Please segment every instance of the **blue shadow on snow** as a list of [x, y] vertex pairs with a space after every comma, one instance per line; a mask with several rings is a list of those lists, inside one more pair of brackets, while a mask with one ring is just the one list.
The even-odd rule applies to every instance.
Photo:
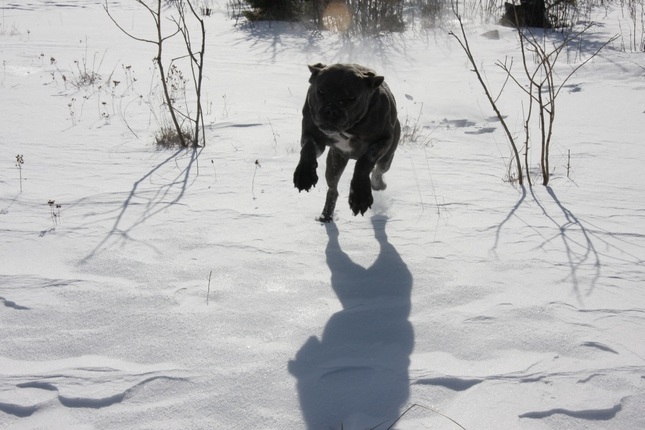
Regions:
[[332, 287], [344, 309], [331, 316], [320, 339], [311, 336], [289, 363], [289, 371], [296, 377], [301, 408], [308, 430], [386, 428], [397, 419], [409, 396], [409, 358], [414, 346], [414, 331], [408, 319], [411, 307], [412, 275], [398, 252], [388, 240], [385, 230], [387, 217], [375, 216], [372, 220], [375, 237], [380, 247], [380, 252], [375, 262], [367, 269], [357, 264], [340, 248], [338, 229], [334, 223], [327, 224], [328, 243], [326, 249], [326, 259], [331, 272]]

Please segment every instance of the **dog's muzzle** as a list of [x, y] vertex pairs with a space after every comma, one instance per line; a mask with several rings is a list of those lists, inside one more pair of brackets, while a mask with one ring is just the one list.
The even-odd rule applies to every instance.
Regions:
[[341, 133], [347, 129], [348, 123], [347, 113], [338, 107], [327, 105], [317, 113], [316, 124], [321, 130], [327, 134], [336, 134]]

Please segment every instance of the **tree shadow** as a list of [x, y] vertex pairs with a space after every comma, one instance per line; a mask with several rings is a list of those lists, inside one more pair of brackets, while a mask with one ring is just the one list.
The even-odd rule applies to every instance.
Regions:
[[298, 380], [297, 385], [301, 408], [308, 429], [371, 429], [393, 423], [398, 417], [409, 396], [409, 383], [408, 370], [414, 343], [413, 329], [409, 319], [413, 279], [410, 271], [393, 245], [389, 243], [385, 230], [387, 218], [375, 215], [372, 219], [375, 237], [381, 249], [375, 262], [368, 269], [358, 265], [341, 249], [338, 230], [334, 222], [326, 225], [329, 240], [326, 249], [327, 263], [331, 271], [332, 287], [344, 309], [331, 316], [320, 339], [311, 336], [289, 363], [289, 370]]
[[[596, 233], [588, 228], [585, 222], [578, 217], [559, 200], [555, 192], [551, 187], [547, 186], [545, 190], [561, 214], [550, 213], [545, 204], [540, 200], [533, 187], [529, 187], [529, 191], [533, 200], [544, 216], [554, 227], [553, 234], [543, 234], [538, 226], [531, 226], [543, 239], [541, 244], [536, 247], [541, 250], [555, 241], [559, 240], [566, 257], [566, 262], [570, 274], [565, 278], [570, 281], [575, 295], [581, 303], [584, 296], [591, 295], [600, 277], [602, 265], [601, 260], [601, 253], [597, 250], [595, 239], [602, 240], [597, 237]], [[511, 218], [516, 217], [519, 209], [525, 201], [527, 196], [526, 188], [522, 186], [520, 198], [504, 219], [496, 228], [495, 242], [491, 250], [493, 255], [497, 255], [503, 228]], [[581, 290], [581, 278], [583, 269], [587, 274], [589, 265], [591, 269], [591, 275], [587, 283], [587, 288], [584, 294]], [[589, 276], [584, 276], [586, 280]]]
[[[188, 149], [179, 149], [133, 183], [126, 199], [116, 211], [113, 225], [106, 235], [97, 245], [80, 263], [85, 263], [93, 257], [113, 239], [124, 241], [132, 240], [131, 233], [135, 228], [166, 209], [180, 202], [189, 186], [190, 174], [204, 147], [197, 147]], [[190, 159], [173, 180], [161, 186], [151, 195], [146, 191], [141, 189], [141, 185], [147, 180], [151, 179], [154, 174], [173, 161], [177, 163], [178, 156], [186, 151], [190, 152]], [[131, 206], [143, 207], [138, 214], [126, 220], [126, 214], [130, 215]]]
[[[370, 63], [365, 66], [376, 67], [379, 73], [384, 66], [391, 66], [400, 53], [407, 59], [414, 61], [410, 53], [409, 55], [406, 39], [403, 33], [389, 32], [367, 35], [321, 31], [301, 23], [266, 21], [246, 22], [237, 27], [241, 36], [237, 43], [249, 44], [260, 61], [267, 61], [271, 63], [277, 63], [281, 61], [281, 54], [293, 51], [293, 46], [298, 46], [300, 51], [308, 53], [317, 59], [312, 62], [354, 62], [361, 58], [370, 58]], [[322, 40], [329, 39], [335, 40], [333, 49], [328, 49], [329, 42]]]
[[[567, 31], [555, 29], [523, 28], [521, 30], [529, 39], [533, 39], [546, 46], [547, 53], [556, 46], [564, 46], [563, 52], [567, 54], [566, 56], [569, 62], [575, 63], [584, 60], [586, 56], [595, 55], [602, 50], [615, 35], [607, 34], [597, 31], [591, 31], [595, 28], [604, 27], [604, 23], [593, 23], [593, 25], [583, 30], [576, 28]], [[584, 29], [584, 22], [580, 22]], [[550, 43], [551, 47], [547, 47]]]
[[508, 223], [511, 218], [515, 215], [517, 211], [523, 203], [527, 195], [526, 191], [526, 187], [522, 185], [521, 188], [521, 195], [517, 202], [513, 207], [502, 222], [497, 226], [495, 237], [495, 241], [492, 250], [494, 255], [497, 255], [496, 251], [499, 245], [502, 230], [505, 224]]
[[600, 255], [595, 246], [592, 235], [583, 222], [572, 212], [562, 204], [551, 187], [546, 187], [547, 192], [564, 216], [564, 222], [558, 222], [553, 216], [549, 215], [545, 208], [531, 189], [533, 197], [545, 216], [554, 224], [558, 227], [558, 233], [553, 237], [547, 240], [542, 246], [554, 239], [555, 237], [559, 237], [561, 241], [565, 252], [570, 273], [569, 277], [578, 300], [582, 302], [582, 294], [580, 290], [580, 279], [579, 271], [582, 266], [591, 263], [593, 267], [593, 273], [586, 296], [591, 295], [600, 277], [601, 269], [601, 264]]

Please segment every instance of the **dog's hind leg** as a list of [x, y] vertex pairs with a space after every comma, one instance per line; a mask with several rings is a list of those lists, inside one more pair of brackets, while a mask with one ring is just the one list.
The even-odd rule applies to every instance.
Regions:
[[381, 191], [386, 189], [387, 185], [383, 180], [382, 175], [386, 172], [377, 165], [372, 172], [370, 181], [371, 183], [371, 188], [376, 191]]
[[343, 172], [349, 160], [347, 156], [342, 152], [333, 148], [330, 148], [328, 154], [326, 164], [327, 162], [326, 173], [325, 173], [328, 189], [325, 204], [319, 220], [323, 222], [329, 222], [333, 221], [333, 215], [339, 194], [338, 191], [338, 184]]
[[397, 119], [397, 123], [394, 131], [393, 142], [388, 151], [381, 159], [379, 159], [372, 171], [370, 181], [372, 190], [381, 191], [386, 189], [387, 185], [383, 180], [382, 176], [389, 170], [396, 150], [397, 148], [400, 136], [400, 125]]

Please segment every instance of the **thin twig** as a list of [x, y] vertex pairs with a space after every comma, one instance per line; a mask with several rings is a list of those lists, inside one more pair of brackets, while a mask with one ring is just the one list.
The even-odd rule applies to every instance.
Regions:
[[252, 196], [254, 201], [256, 198], [254, 190], [254, 184], [257, 171], [259, 167], [261, 167], [259, 160], [256, 160], [255, 163], [255, 168], [252, 181]]
[[207, 305], [209, 304], [210, 286], [211, 285], [212, 269], [209, 274], [208, 281], [207, 295], [206, 299], [206, 303]]

